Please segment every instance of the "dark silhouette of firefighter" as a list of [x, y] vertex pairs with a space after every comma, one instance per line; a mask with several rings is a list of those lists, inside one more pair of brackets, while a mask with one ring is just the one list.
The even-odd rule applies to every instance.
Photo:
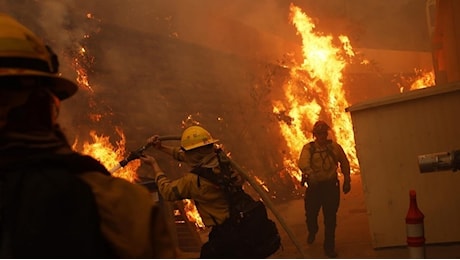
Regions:
[[166, 221], [145, 187], [119, 178], [112, 177], [105, 167], [92, 157], [80, 154], [72, 150], [57, 121], [61, 102], [77, 92], [78, 86], [70, 80], [60, 77], [58, 70], [59, 65], [57, 56], [38, 36], [9, 15], [0, 14], [0, 235], [0, 258], [84, 259], [89, 258], [168, 258], [175, 257], [175, 248], [166, 226]]
[[349, 162], [343, 149], [338, 143], [328, 139], [328, 132], [330, 128], [328, 124], [320, 120], [314, 124], [312, 132], [315, 140], [303, 146], [298, 162], [298, 165], [303, 174], [302, 181], [302, 185], [307, 184], [305, 195], [305, 208], [308, 233], [307, 243], [312, 244], [315, 240], [316, 235], [318, 231], [318, 216], [320, 209], [322, 209], [324, 220], [324, 240], [323, 247], [326, 255], [331, 258], [337, 257], [335, 245], [336, 214], [339, 207], [340, 197], [340, 188], [337, 170], [339, 166], [342, 174], [344, 175], [344, 182], [342, 188], [344, 194], [346, 194], [351, 190], [350, 167]]

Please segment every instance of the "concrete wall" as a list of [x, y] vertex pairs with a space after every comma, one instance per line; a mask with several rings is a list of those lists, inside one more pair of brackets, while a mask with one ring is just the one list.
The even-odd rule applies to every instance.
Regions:
[[351, 113], [353, 124], [357, 154], [360, 166], [372, 240], [375, 248], [406, 245], [406, 228], [405, 219], [409, 206], [409, 190], [414, 189], [417, 193], [418, 206], [425, 216], [424, 224], [426, 243], [436, 243], [460, 241], [460, 195], [459, 191], [460, 174], [447, 171], [420, 174], [418, 166], [418, 155], [460, 149], [460, 122], [459, 118], [460, 83], [421, 89], [385, 98], [363, 103], [356, 104], [346, 109]]

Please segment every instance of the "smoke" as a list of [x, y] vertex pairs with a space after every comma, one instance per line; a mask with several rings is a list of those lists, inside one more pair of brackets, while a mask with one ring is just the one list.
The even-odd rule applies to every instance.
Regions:
[[[84, 64], [92, 91], [82, 88], [75, 97], [63, 102], [60, 121], [67, 131], [71, 141], [77, 138], [84, 140], [90, 129], [95, 129], [100, 134], [109, 135], [116, 141], [115, 127], [120, 127], [127, 136], [127, 150], [133, 150], [142, 145], [149, 136], [155, 134], [165, 135], [180, 134], [182, 122], [191, 116], [205, 127], [231, 151], [235, 159], [259, 176], [276, 175], [280, 168], [284, 144], [278, 129], [277, 119], [272, 113], [271, 100], [279, 94], [287, 73], [279, 64], [288, 56], [300, 55], [300, 39], [288, 18], [290, 1], [281, 0], [238, 0], [232, 1], [196, 0], [112, 0], [108, 1], [48, 0], [1, 0], [0, 8], [11, 14], [44, 38], [60, 56], [62, 75], [75, 80], [74, 58], [81, 47], [85, 48]], [[364, 47], [419, 50], [426, 49], [421, 28], [425, 28], [423, 3], [417, 0], [367, 1], [332, 0], [328, 1], [292, 1], [318, 22], [318, 27], [326, 33], [349, 34], [352, 42]], [[102, 114], [102, 119], [94, 121], [94, 114]]]
[[60, 1], [47, 0], [40, 2], [40, 4], [36, 21], [42, 30], [46, 32], [46, 36], [53, 40], [53, 42], [57, 47], [66, 48], [72, 48], [75, 40], [79, 40], [75, 37], [84, 34], [80, 31], [84, 29], [72, 26], [72, 15], [71, 10], [75, 10], [75, 6], [73, 1]]

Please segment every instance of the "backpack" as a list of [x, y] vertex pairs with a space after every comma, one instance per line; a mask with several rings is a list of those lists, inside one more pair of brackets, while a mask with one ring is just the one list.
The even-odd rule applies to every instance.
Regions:
[[214, 174], [211, 168], [196, 167], [190, 171], [208, 180], [213, 183], [220, 186], [225, 192], [229, 206], [230, 216], [222, 225], [226, 236], [231, 238], [232, 255], [236, 258], [267, 258], [278, 250], [281, 245], [281, 239], [276, 225], [272, 220], [268, 218], [266, 207], [262, 201], [256, 201], [239, 186], [234, 185], [231, 176], [232, 168], [231, 170], [230, 163], [221, 150], [217, 152], [221, 174]]
[[[336, 164], [338, 161], [337, 157], [335, 154], [333, 150], [332, 141], [333, 140], [327, 140], [326, 148], [326, 152], [333, 160]], [[309, 143], [310, 161], [310, 165], [312, 165], [312, 161], [314, 153], [316, 152], [316, 148], [314, 144], [314, 141], [310, 142]]]
[[91, 189], [84, 181], [79, 178], [78, 174], [89, 171], [96, 171], [107, 175], [111, 175], [100, 163], [91, 157], [74, 153], [66, 155], [46, 154], [37, 155], [24, 158], [21, 162], [0, 167], [0, 258], [7, 258], [108, 258], [116, 258], [116, 256], [101, 233], [100, 222], [97, 205]]

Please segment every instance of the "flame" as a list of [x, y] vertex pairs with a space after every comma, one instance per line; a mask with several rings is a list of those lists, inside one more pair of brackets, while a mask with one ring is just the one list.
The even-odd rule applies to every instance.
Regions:
[[204, 223], [203, 222], [193, 201], [188, 199], [184, 199], [183, 201], [186, 214], [187, 218], [190, 222], [194, 223], [196, 227], [201, 229], [205, 227]]
[[416, 68], [415, 72], [417, 77], [410, 87], [410, 90], [412, 90], [430, 87], [435, 85], [435, 76], [434, 71], [430, 71], [426, 72], [420, 69], [418, 71]]
[[[93, 142], [85, 142], [82, 146], [81, 153], [91, 156], [101, 162], [107, 169], [111, 169], [119, 165], [119, 162], [125, 158], [125, 150], [126, 138], [120, 128], [116, 128], [116, 130], [121, 139], [116, 143], [116, 147], [111, 144], [109, 136], [97, 135], [95, 130], [89, 132]], [[138, 178], [136, 171], [142, 163], [138, 160], [133, 160], [124, 167], [116, 171], [111, 175], [122, 178], [127, 180], [131, 182], [135, 182]], [[78, 140], [76, 140], [72, 146], [74, 150], [77, 150]]]
[[435, 75], [433, 70], [430, 70], [430, 71], [418, 68], [414, 68], [414, 74], [409, 76], [401, 75], [396, 75], [396, 79], [394, 80], [399, 88], [400, 93], [403, 93], [407, 88], [409, 91], [413, 90], [425, 88], [434, 86], [435, 84]]
[[[72, 147], [74, 150], [93, 157], [103, 164], [108, 169], [114, 169], [125, 157], [125, 150], [126, 138], [121, 128], [115, 127], [115, 129], [120, 138], [120, 141], [116, 142], [116, 147], [112, 145], [108, 136], [98, 135], [94, 129], [89, 132], [92, 142], [84, 142], [78, 150], [78, 137], [76, 138]], [[88, 91], [94, 94], [94, 91], [90, 84], [88, 74], [87, 72], [93, 63], [94, 59], [80, 43], [78, 43], [77, 51], [73, 54], [73, 63], [77, 76], [76, 80], [80, 88]], [[112, 174], [113, 176], [122, 178], [132, 182], [139, 180], [136, 171], [141, 163], [139, 160], [134, 160], [124, 167], [119, 169]], [[104, 115], [97, 113], [93, 113], [89, 115], [89, 119], [94, 122], [99, 122]], [[92, 95], [89, 103], [91, 108], [97, 105], [99, 103], [94, 101], [94, 97]], [[90, 13], [86, 14], [87, 19], [94, 19], [94, 16]], [[86, 34], [82, 37], [85, 39], [89, 39], [90, 35]]]
[[339, 46], [334, 45], [334, 38], [329, 35], [323, 35], [314, 31], [315, 25], [311, 19], [302, 10], [291, 3], [290, 8], [290, 19], [302, 39], [303, 62], [299, 65], [293, 65], [289, 72], [289, 78], [283, 86], [284, 94], [284, 101], [278, 100], [273, 101], [273, 113], [278, 115], [283, 114], [289, 121], [279, 120], [280, 129], [289, 149], [283, 159], [284, 168], [298, 181], [302, 178], [296, 163], [303, 145], [312, 140], [310, 134], [313, 123], [319, 119], [330, 120], [334, 139], [341, 144], [350, 161], [352, 173], [356, 173], [359, 168], [354, 142], [354, 135], [350, 115], [344, 111], [349, 105], [346, 99], [342, 79], [344, 70], [347, 64], [347, 59], [353, 57], [354, 53], [348, 37], [342, 35], [338, 37]]
[[76, 56], [73, 63], [77, 74], [76, 82], [77, 80], [78, 85], [84, 89], [94, 92], [93, 88], [91, 87], [88, 79], [87, 70], [85, 69], [85, 65], [88, 66], [89, 64], [93, 62], [89, 62], [88, 56], [86, 50], [83, 46], [80, 46]]

